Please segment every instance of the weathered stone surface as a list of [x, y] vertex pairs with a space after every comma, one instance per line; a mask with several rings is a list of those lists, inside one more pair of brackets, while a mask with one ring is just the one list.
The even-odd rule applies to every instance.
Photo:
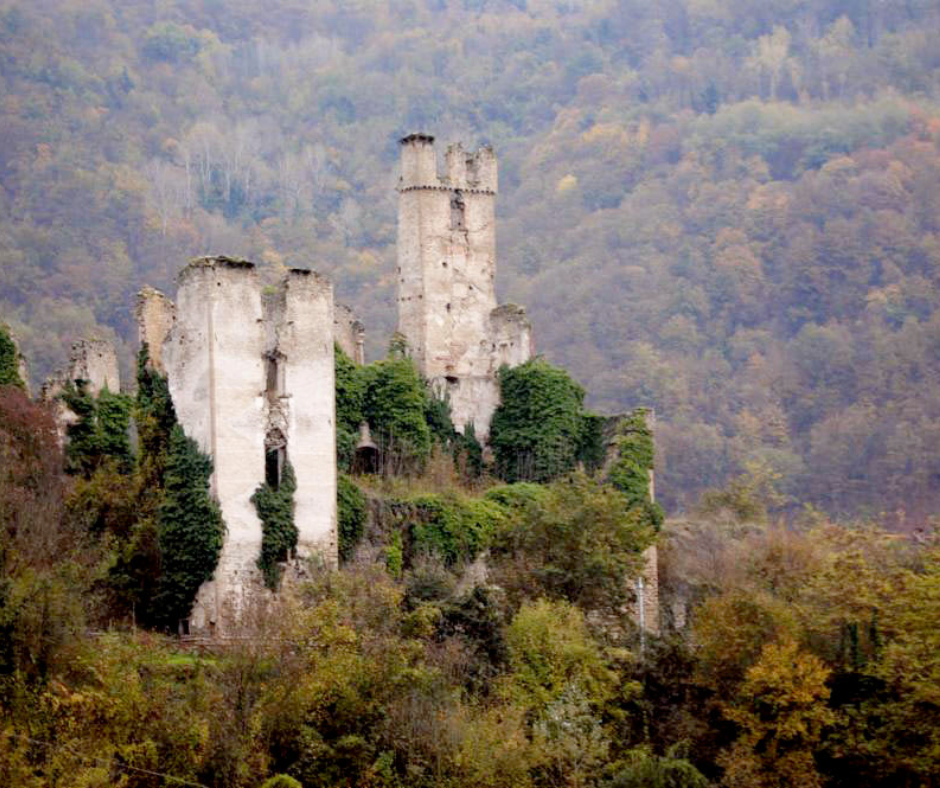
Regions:
[[147, 345], [150, 365], [159, 372], [165, 372], [162, 357], [162, 346], [175, 321], [175, 307], [172, 301], [161, 292], [147, 285], [137, 294], [136, 313], [138, 328], [138, 339], [140, 346]]
[[45, 401], [54, 403], [56, 424], [60, 440], [64, 444], [68, 426], [77, 422], [77, 417], [65, 404], [59, 396], [68, 384], [84, 381], [87, 391], [96, 398], [105, 387], [112, 392], [120, 392], [119, 366], [116, 352], [111, 342], [104, 339], [82, 339], [74, 342], [71, 348], [69, 363], [65, 369], [57, 372], [44, 383], [41, 390], [41, 398]]
[[319, 554], [329, 563], [336, 563], [336, 491], [332, 285], [313, 271], [291, 270], [275, 291], [267, 294], [252, 263], [223, 257], [197, 258], [180, 273], [175, 322], [163, 345], [162, 355], [177, 416], [185, 431], [214, 459], [212, 490], [220, 504], [227, 531], [214, 578], [200, 589], [192, 618], [193, 629], [223, 632], [234, 628], [255, 595], [264, 594], [257, 562], [262, 540], [262, 526], [250, 497], [266, 479], [266, 459], [270, 452], [292, 464], [297, 478], [295, 518], [299, 533], [297, 559]]
[[349, 357], [356, 363], [361, 365], [365, 363], [364, 345], [365, 337], [365, 330], [363, 325], [349, 307], [341, 304], [334, 304], [334, 337], [336, 342]]
[[438, 392], [449, 394], [454, 424], [460, 431], [473, 422], [477, 436], [486, 438], [499, 395], [496, 373], [503, 362], [515, 366], [531, 357], [531, 330], [521, 307], [497, 307], [494, 284], [496, 260], [495, 203], [498, 181], [495, 155], [489, 147], [467, 154], [459, 144], [450, 146], [446, 155], [446, 175], [439, 178], [432, 136], [415, 134], [402, 139], [398, 229], [398, 284], [399, 330], [405, 337], [421, 372], [430, 380]]

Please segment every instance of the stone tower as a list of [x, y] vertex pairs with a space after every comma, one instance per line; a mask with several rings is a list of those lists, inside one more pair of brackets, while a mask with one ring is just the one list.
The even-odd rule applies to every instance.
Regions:
[[449, 147], [446, 154], [446, 174], [439, 177], [433, 136], [413, 134], [401, 139], [401, 177], [399, 185], [398, 247], [398, 285], [399, 331], [405, 336], [418, 367], [440, 393], [449, 395], [454, 425], [461, 431], [472, 422], [478, 437], [486, 438], [499, 395], [496, 373], [503, 363], [514, 366], [531, 357], [531, 329], [522, 308], [514, 306], [498, 307], [494, 287], [496, 263], [495, 201], [497, 192], [497, 165], [495, 155], [489, 146], [468, 154], [459, 143]]
[[[332, 283], [312, 271], [292, 269], [276, 288], [265, 288], [252, 263], [223, 257], [197, 258], [181, 272], [174, 318], [156, 358], [162, 358], [179, 424], [213, 460], [212, 492], [220, 504], [226, 529], [222, 553], [213, 578], [200, 589], [190, 623], [195, 631], [227, 632], [236, 623], [251, 594], [263, 593], [258, 563], [263, 528], [250, 498], [263, 482], [278, 483], [285, 462], [290, 461], [296, 475], [295, 522], [299, 532], [296, 559], [319, 555], [329, 564], [337, 562], [333, 304]], [[142, 339], [158, 342], [171, 310], [152, 308], [153, 293], [144, 293], [138, 306]]]

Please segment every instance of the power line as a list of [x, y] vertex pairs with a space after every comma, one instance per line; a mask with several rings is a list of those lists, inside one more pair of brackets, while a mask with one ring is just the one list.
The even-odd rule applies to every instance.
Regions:
[[170, 781], [178, 785], [188, 786], [192, 788], [209, 788], [208, 786], [171, 775], [116, 762], [112, 759], [105, 759], [90, 755], [84, 755], [77, 752], [65, 744], [57, 744], [36, 739], [14, 731], [14, 735], [32, 744], [64, 750], [68, 752], [79, 759], [90, 760], [101, 764], [131, 772], [157, 777]]

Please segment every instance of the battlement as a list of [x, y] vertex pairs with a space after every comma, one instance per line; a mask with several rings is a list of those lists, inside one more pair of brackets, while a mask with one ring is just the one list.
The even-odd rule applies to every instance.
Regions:
[[449, 145], [445, 156], [446, 174], [442, 176], [438, 174], [436, 154], [433, 135], [414, 133], [401, 139], [401, 177], [399, 185], [399, 192], [418, 190], [457, 191], [478, 194], [495, 195], [497, 191], [497, 169], [495, 153], [490, 146], [485, 146], [474, 152], [465, 151], [460, 143]]

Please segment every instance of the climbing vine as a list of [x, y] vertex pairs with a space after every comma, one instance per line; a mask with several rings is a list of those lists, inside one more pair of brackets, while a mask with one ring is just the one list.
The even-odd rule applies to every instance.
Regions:
[[617, 421], [612, 441], [615, 447], [616, 455], [607, 472], [607, 481], [625, 495], [631, 508], [637, 507], [643, 510], [645, 518], [650, 525], [657, 529], [661, 526], [664, 516], [661, 507], [650, 499], [650, 474], [654, 466], [654, 445], [652, 431], [648, 425], [646, 409], [640, 408]]
[[335, 344], [334, 358], [335, 370], [335, 383], [337, 460], [340, 469], [348, 471], [351, 467], [356, 447], [358, 430], [363, 417], [363, 403], [364, 383], [361, 368], [354, 363], [338, 344]]
[[275, 487], [266, 482], [257, 489], [251, 498], [262, 524], [262, 538], [261, 553], [256, 563], [263, 573], [266, 586], [272, 590], [277, 590], [282, 572], [281, 564], [288, 559], [297, 546], [298, 534], [294, 516], [294, 494], [296, 490], [296, 478], [292, 467], [289, 462], [285, 462], [279, 484]]
[[88, 390], [86, 381], [81, 380], [67, 383], [60, 397], [77, 418], [67, 429], [66, 467], [69, 472], [87, 477], [108, 460], [115, 461], [121, 472], [128, 473], [133, 469], [133, 457], [129, 440], [129, 427], [133, 400], [126, 395], [111, 392], [105, 387], [95, 399]]
[[177, 425], [171, 430], [164, 477], [164, 494], [158, 510], [158, 537], [162, 566], [154, 603], [154, 617], [166, 626], [173, 626], [178, 620], [188, 616], [199, 587], [213, 576], [222, 549], [224, 526], [219, 506], [210, 495], [209, 482], [213, 468], [211, 459], [200, 451], [195, 441], [185, 435], [181, 426]]
[[525, 481], [546, 482], [574, 469], [578, 460], [587, 457], [596, 461], [598, 432], [594, 418], [583, 407], [584, 389], [563, 370], [537, 358], [515, 368], [503, 367], [499, 373], [501, 403], [494, 414], [491, 426], [490, 442], [495, 458], [497, 474], [507, 482]]
[[502, 506], [494, 501], [460, 496], [431, 494], [396, 502], [393, 507], [397, 510], [401, 527], [408, 532], [410, 549], [409, 558], [423, 553], [436, 555], [449, 565], [472, 559], [489, 544], [490, 540], [506, 521], [506, 513]]
[[358, 544], [364, 533], [367, 515], [366, 497], [356, 484], [346, 474], [340, 473], [338, 477], [337, 494], [338, 522], [338, 549], [340, 561], [345, 562], [351, 559]]

